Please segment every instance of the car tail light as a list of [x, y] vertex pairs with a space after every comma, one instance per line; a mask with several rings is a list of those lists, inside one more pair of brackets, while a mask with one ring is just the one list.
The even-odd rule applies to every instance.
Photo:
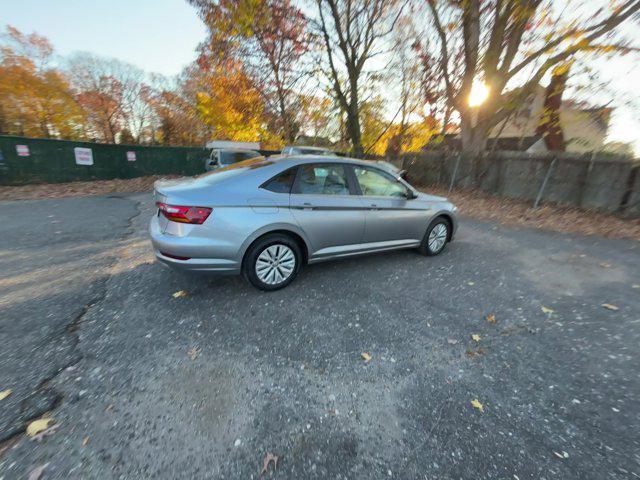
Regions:
[[212, 209], [207, 207], [187, 206], [171, 205], [160, 202], [155, 202], [160, 212], [169, 220], [182, 223], [197, 224], [202, 224], [208, 217], [211, 213]]

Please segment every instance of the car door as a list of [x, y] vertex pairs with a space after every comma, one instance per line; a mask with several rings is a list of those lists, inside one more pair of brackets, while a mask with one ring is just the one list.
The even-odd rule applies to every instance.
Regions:
[[393, 244], [412, 243], [421, 241], [425, 231], [431, 210], [428, 204], [423, 201], [410, 196], [408, 187], [387, 172], [378, 168], [358, 165], [354, 165], [353, 170], [364, 205], [367, 210], [365, 221], [364, 243], [387, 242]]
[[358, 195], [347, 165], [339, 163], [310, 163], [299, 165], [290, 197], [290, 207], [294, 217], [309, 239], [315, 256], [332, 256], [356, 250], [363, 240], [365, 216], [362, 200]]

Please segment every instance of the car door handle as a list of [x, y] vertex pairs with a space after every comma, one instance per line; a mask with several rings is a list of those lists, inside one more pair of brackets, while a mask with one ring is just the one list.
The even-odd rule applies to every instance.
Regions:
[[301, 205], [297, 205], [294, 207], [292, 208], [303, 210], [315, 210], [313, 209], [317, 208], [310, 203], [306, 202]]

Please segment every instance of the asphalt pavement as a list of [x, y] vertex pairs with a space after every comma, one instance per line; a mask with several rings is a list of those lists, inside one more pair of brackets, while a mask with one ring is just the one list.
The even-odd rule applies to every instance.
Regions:
[[[514, 228], [463, 218], [456, 240], [439, 257], [423, 257], [410, 250], [309, 266], [289, 288], [270, 293], [256, 291], [240, 277], [191, 276], [174, 272], [154, 262], [146, 230], [153, 208], [150, 195], [0, 202], [0, 390], [13, 389], [0, 403], [0, 479], [26, 478], [35, 468], [44, 467], [42, 478], [246, 478], [575, 479], [624, 479], [640, 477], [640, 243]], [[48, 414], [56, 426], [39, 440], [23, 434], [29, 420]], [[272, 461], [261, 476], [266, 454], [278, 456], [277, 469]]]

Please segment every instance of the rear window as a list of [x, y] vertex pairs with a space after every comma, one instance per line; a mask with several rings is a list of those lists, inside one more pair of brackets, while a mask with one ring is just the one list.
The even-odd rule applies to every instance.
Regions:
[[330, 151], [319, 149], [303, 148], [299, 148], [298, 150], [300, 154], [307, 154], [326, 155], [330, 155], [331, 153]]
[[247, 160], [245, 160], [207, 172], [195, 177], [198, 178], [234, 176], [240, 174], [244, 171], [258, 169], [267, 166], [272, 165], [274, 162], [263, 157], [257, 157]]
[[296, 171], [296, 166], [281, 173], [269, 180], [261, 187], [265, 189], [271, 191], [275, 193], [290, 193]]
[[228, 165], [252, 158], [258, 157], [261, 155], [257, 152], [245, 152], [223, 151], [219, 151], [219, 163], [222, 165]]

